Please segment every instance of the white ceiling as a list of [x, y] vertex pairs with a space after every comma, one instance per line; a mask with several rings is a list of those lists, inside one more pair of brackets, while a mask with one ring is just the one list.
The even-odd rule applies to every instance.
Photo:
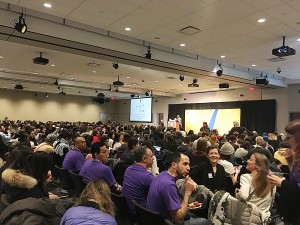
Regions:
[[[48, 1], [38, 0], [1, 0], [4, 2], [56, 16], [143, 40], [153, 43], [220, 61], [224, 63], [237, 65], [253, 69], [252, 64], [256, 65], [255, 70], [285, 78], [291, 83], [300, 81], [300, 41], [296, 42], [300, 37], [300, 0], [191, 0], [187, 1], [179, 0], [55, 0]], [[218, 80], [201, 80], [199, 88], [188, 88], [186, 84], [191, 83], [192, 78], [187, 78], [181, 83], [178, 78], [179, 74], [174, 74], [122, 64], [121, 63], [116, 71], [112, 66], [112, 62], [98, 59], [4, 41], [0, 41], [0, 67], [7, 72], [22, 75], [20, 80], [29, 90], [45, 92], [58, 92], [56, 87], [50, 84], [42, 84], [30, 82], [34, 77], [58, 79], [59, 83], [66, 86], [67, 92], [74, 94], [87, 95], [93, 95], [99, 85], [101, 90], [108, 90], [109, 86], [119, 75], [121, 80], [125, 82], [124, 90], [120, 89], [119, 93], [112, 92], [105, 94], [120, 97], [127, 96], [131, 93], [141, 94], [148, 89], [158, 93], [164, 93], [172, 95], [180, 93], [210, 90], [217, 90]], [[278, 62], [271, 62], [267, 60], [273, 58], [271, 50], [282, 45], [282, 36], [286, 36], [286, 45], [296, 49], [298, 55], [286, 57], [284, 61]], [[46, 66], [39, 66], [28, 61], [37, 56], [40, 52], [45, 52], [51, 63]], [[192, 35], [181, 34], [178, 30], [191, 25], [202, 30]], [[11, 88], [18, 81], [4, 80], [0, 83], [0, 88]], [[73, 87], [69, 81], [85, 83], [93, 89]], [[231, 88], [240, 88], [247, 85], [236, 84], [232, 83]], [[46, 2], [52, 3], [52, 8], [48, 9], [42, 5]], [[266, 22], [261, 24], [256, 21], [261, 18], [265, 18]], [[87, 64], [93, 63], [100, 64], [96, 68]], [[124, 27], [131, 27], [131, 32], [124, 31]], [[279, 74], [275, 71], [279, 67], [283, 71]], [[185, 43], [186, 47], [180, 47], [180, 43]], [[226, 55], [225, 59], [221, 59], [220, 55]], [[50, 64], [55, 64], [52, 68]], [[24, 81], [28, 79], [28, 84]]]

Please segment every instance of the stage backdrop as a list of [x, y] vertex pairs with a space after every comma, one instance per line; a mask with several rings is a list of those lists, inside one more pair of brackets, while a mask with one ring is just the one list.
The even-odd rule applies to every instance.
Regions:
[[201, 127], [203, 122], [205, 121], [207, 122], [210, 129], [218, 129], [220, 135], [221, 134], [222, 135], [226, 133], [227, 134], [233, 126], [233, 121], [236, 121], [240, 123], [240, 110], [241, 109], [238, 108], [234, 109], [218, 109], [196, 110], [185, 110], [185, 128], [187, 131], [190, 130], [199, 131]]
[[[240, 108], [240, 125], [246, 128], [251, 131], [256, 131], [260, 134], [263, 132], [273, 132], [277, 130], [275, 130], [276, 118], [276, 100], [257, 100], [255, 101], [247, 101], [225, 102], [199, 103], [183, 104], [169, 104], [168, 118], [174, 118], [178, 115], [180, 115], [182, 119], [184, 129], [185, 127], [185, 111], [188, 110], [220, 109], [233, 109]], [[227, 119], [230, 120], [231, 126], [234, 120]], [[195, 134], [200, 130], [194, 130]], [[201, 120], [200, 125], [201, 126], [203, 121]], [[187, 132], [189, 130], [185, 129]]]

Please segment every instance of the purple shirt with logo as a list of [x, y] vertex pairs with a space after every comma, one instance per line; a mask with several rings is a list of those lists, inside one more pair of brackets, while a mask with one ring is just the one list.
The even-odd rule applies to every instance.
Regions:
[[75, 172], [79, 172], [81, 169], [81, 168], [85, 162], [85, 159], [83, 155], [78, 148], [73, 148], [72, 150], [67, 153], [64, 159], [62, 166], [63, 169], [67, 170], [71, 170]]
[[167, 172], [163, 172], [154, 178], [150, 186], [150, 188], [148, 194], [146, 208], [147, 208], [153, 211], [161, 213], [165, 219], [171, 219], [170, 213], [168, 212], [172, 211], [176, 211], [181, 208], [181, 205], [179, 193], [176, 184], [176, 178], [171, 175]]
[[97, 180], [102, 179], [107, 183], [109, 187], [113, 186], [116, 182], [116, 181], [112, 173], [112, 170], [107, 166], [98, 160], [92, 159], [88, 160], [87, 160], [82, 167], [79, 174], [82, 176], [84, 181], [87, 182], [88, 182], [92, 180]]
[[135, 212], [134, 206], [133, 205], [130, 200], [134, 200], [138, 203], [144, 207], [146, 207], [147, 197], [149, 189], [150, 186], [153, 180], [153, 175], [143, 167], [141, 165], [137, 164], [133, 164], [127, 168], [124, 175], [123, 188], [122, 195], [126, 198], [129, 208], [131, 212]]

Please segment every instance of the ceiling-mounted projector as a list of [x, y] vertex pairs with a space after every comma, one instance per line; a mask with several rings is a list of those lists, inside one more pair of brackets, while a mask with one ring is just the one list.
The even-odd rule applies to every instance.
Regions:
[[188, 87], [199, 87], [199, 84], [195, 83], [190, 83], [192, 84], [188, 84]]
[[272, 55], [279, 56], [277, 57], [282, 57], [287, 56], [294, 55], [296, 54], [296, 50], [288, 46], [285, 46], [285, 36], [283, 36], [283, 46], [276, 48], [275, 47], [272, 51]]
[[119, 80], [119, 76], [118, 75], [118, 80], [113, 82], [113, 85], [116, 86], [123, 86], [124, 84], [125, 83]]
[[42, 52], [40, 52], [40, 56], [35, 58], [33, 58], [33, 63], [41, 65], [47, 65], [49, 63], [49, 59], [45, 58], [42, 57]]
[[16, 84], [14, 88], [15, 89], [23, 90], [24, 89], [22, 85], [20, 84]]

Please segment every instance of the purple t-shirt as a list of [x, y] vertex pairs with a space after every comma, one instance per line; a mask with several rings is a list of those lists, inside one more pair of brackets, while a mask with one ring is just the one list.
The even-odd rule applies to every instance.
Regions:
[[72, 150], [67, 153], [64, 159], [62, 166], [63, 169], [67, 170], [71, 170], [75, 172], [79, 172], [81, 169], [81, 168], [85, 162], [85, 159], [83, 155], [78, 148], [73, 148]]
[[101, 162], [97, 160], [93, 159], [89, 159], [91, 160], [87, 160], [82, 167], [79, 174], [82, 176], [84, 181], [87, 182], [91, 181], [92, 180], [96, 180], [103, 179], [109, 186], [109, 187], [113, 186], [116, 182], [116, 181], [112, 173], [112, 171], [109, 167], [105, 165]]
[[147, 208], [153, 211], [161, 213], [165, 219], [171, 219], [170, 213], [168, 212], [173, 211], [175, 211], [181, 208], [181, 205], [179, 193], [176, 184], [176, 178], [171, 175], [167, 172], [163, 172], [154, 178], [150, 186], [149, 192], [148, 192], [146, 208]]
[[147, 197], [149, 189], [150, 186], [153, 180], [153, 175], [143, 167], [141, 165], [137, 164], [133, 164], [127, 168], [124, 175], [123, 188], [122, 195], [126, 198], [129, 208], [131, 212], [135, 212], [134, 206], [133, 205], [130, 200], [134, 200], [138, 203], [144, 207], [146, 207]]

